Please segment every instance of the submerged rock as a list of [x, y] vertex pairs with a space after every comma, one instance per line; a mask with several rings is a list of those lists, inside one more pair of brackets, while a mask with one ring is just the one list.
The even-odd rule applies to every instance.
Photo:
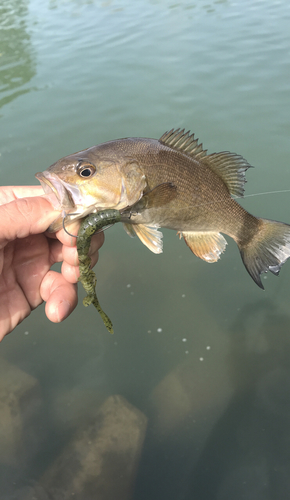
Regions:
[[228, 364], [229, 354], [229, 344], [227, 332], [222, 329], [214, 316], [209, 315], [209, 308], [204, 306], [198, 295], [192, 293], [192, 300], [198, 313], [194, 319], [192, 329], [176, 333], [176, 337], [179, 341], [178, 349], [183, 352], [183, 360], [168, 371], [151, 392], [149, 399], [150, 424], [146, 440], [146, 449], [142, 458], [142, 469], [139, 474], [136, 494], [145, 498], [166, 498], [166, 500], [174, 500], [178, 498], [199, 498], [199, 492], [193, 490], [189, 492], [195, 469], [202, 458], [209, 440], [220, 419], [226, 411], [231, 402], [235, 390]]
[[147, 423], [147, 418], [143, 413], [126, 401], [123, 397], [116, 395], [108, 398], [100, 408], [95, 418], [94, 422], [77, 432], [60, 455], [42, 477], [39, 486], [48, 497], [57, 500], [65, 500], [73, 498], [77, 500], [129, 500], [133, 491], [135, 477], [144, 440]]
[[40, 388], [37, 380], [33, 377], [3, 359], [0, 359], [0, 463], [5, 465], [21, 467], [33, 454], [37, 445], [38, 437], [35, 433], [34, 418], [38, 411], [40, 404]]

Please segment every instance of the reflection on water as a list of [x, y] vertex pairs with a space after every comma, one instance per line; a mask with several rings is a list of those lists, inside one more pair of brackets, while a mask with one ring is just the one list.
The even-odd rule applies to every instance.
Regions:
[[[95, 310], [80, 306], [63, 324], [53, 325], [46, 318], [41, 306], [0, 345], [0, 500], [29, 500], [74, 499], [203, 500], [288, 500], [290, 495], [288, 438], [290, 413], [289, 339], [290, 263], [284, 265], [280, 277], [265, 276], [265, 293], [256, 288], [245, 271], [233, 241], [218, 264], [210, 265], [196, 259], [171, 231], [164, 231], [164, 255], [154, 256], [137, 240], [128, 238], [120, 226], [108, 230], [97, 268], [98, 288], [102, 304], [114, 322], [115, 334], [109, 336]], [[0, 5], [1, 41], [1, 108], [0, 175], [2, 184], [34, 183], [34, 175], [65, 155], [104, 141], [126, 136], [160, 137], [168, 129], [179, 126], [191, 129], [210, 151], [231, 150], [243, 155], [256, 168], [247, 173], [246, 194], [289, 188], [289, 117], [290, 95], [289, 36], [290, 3], [286, 2], [232, 1], [171, 2], [144, 0], [139, 2], [58, 0], [44, 2], [4, 0]], [[243, 206], [254, 214], [290, 223], [289, 194], [244, 199]]]
[[35, 74], [36, 69], [33, 54], [34, 51], [32, 47], [29, 32], [27, 28], [27, 20], [28, 8], [26, 0], [3, 0], [0, 6], [0, 93], [1, 91], [0, 107], [8, 103], [17, 97], [31, 90], [26, 85]]

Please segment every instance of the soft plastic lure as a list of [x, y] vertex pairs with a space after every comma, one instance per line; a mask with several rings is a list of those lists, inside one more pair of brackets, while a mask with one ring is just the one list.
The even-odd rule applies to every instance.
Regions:
[[90, 214], [82, 221], [78, 234], [77, 243], [77, 247], [79, 262], [80, 275], [79, 280], [82, 284], [87, 294], [82, 303], [86, 306], [93, 304], [101, 316], [105, 326], [110, 333], [113, 333], [113, 326], [110, 319], [103, 310], [100, 305], [96, 293], [96, 285], [97, 279], [95, 274], [91, 268], [91, 260], [88, 254], [92, 236], [96, 233], [104, 229], [105, 226], [109, 226], [121, 221], [121, 213], [117, 210], [109, 209]]

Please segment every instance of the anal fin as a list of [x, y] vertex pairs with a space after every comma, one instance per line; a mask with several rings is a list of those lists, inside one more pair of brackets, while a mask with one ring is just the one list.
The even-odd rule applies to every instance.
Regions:
[[224, 237], [220, 233], [216, 232], [181, 232], [184, 238], [186, 243], [194, 254], [198, 257], [210, 263], [216, 262], [220, 258], [220, 254], [224, 252], [227, 243]]
[[128, 235], [132, 237], [136, 235], [138, 236], [142, 243], [154, 253], [159, 254], [163, 252], [163, 244], [162, 240], [163, 234], [156, 228], [141, 224], [131, 224], [123, 223], [125, 229]]

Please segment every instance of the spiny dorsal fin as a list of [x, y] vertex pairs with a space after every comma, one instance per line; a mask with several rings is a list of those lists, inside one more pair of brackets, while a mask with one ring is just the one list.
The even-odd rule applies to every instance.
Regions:
[[185, 133], [185, 129], [181, 130], [179, 128], [175, 130], [173, 129], [163, 134], [159, 141], [162, 144], [196, 159], [199, 159], [206, 156], [206, 150], [203, 150], [202, 144], [198, 144], [198, 139], [194, 139], [194, 134], [190, 135], [190, 131]]
[[159, 140], [160, 143], [189, 156], [200, 161], [205, 165], [206, 165], [220, 177], [226, 185], [231, 195], [241, 197], [244, 193], [244, 185], [246, 181], [245, 174], [247, 170], [251, 166], [242, 156], [229, 152], [214, 153], [210, 155], [207, 155], [207, 150], [203, 150], [202, 144], [198, 144], [198, 140], [194, 138], [194, 134], [190, 135], [189, 131], [185, 133], [184, 130], [176, 129], [177, 130], [172, 129], [164, 134]]
[[246, 182], [245, 174], [248, 168], [251, 168], [251, 166], [242, 156], [226, 151], [227, 152], [214, 153], [209, 155], [202, 159], [202, 163], [208, 165], [224, 182], [228, 188], [231, 195], [241, 197], [244, 193], [244, 186]]

